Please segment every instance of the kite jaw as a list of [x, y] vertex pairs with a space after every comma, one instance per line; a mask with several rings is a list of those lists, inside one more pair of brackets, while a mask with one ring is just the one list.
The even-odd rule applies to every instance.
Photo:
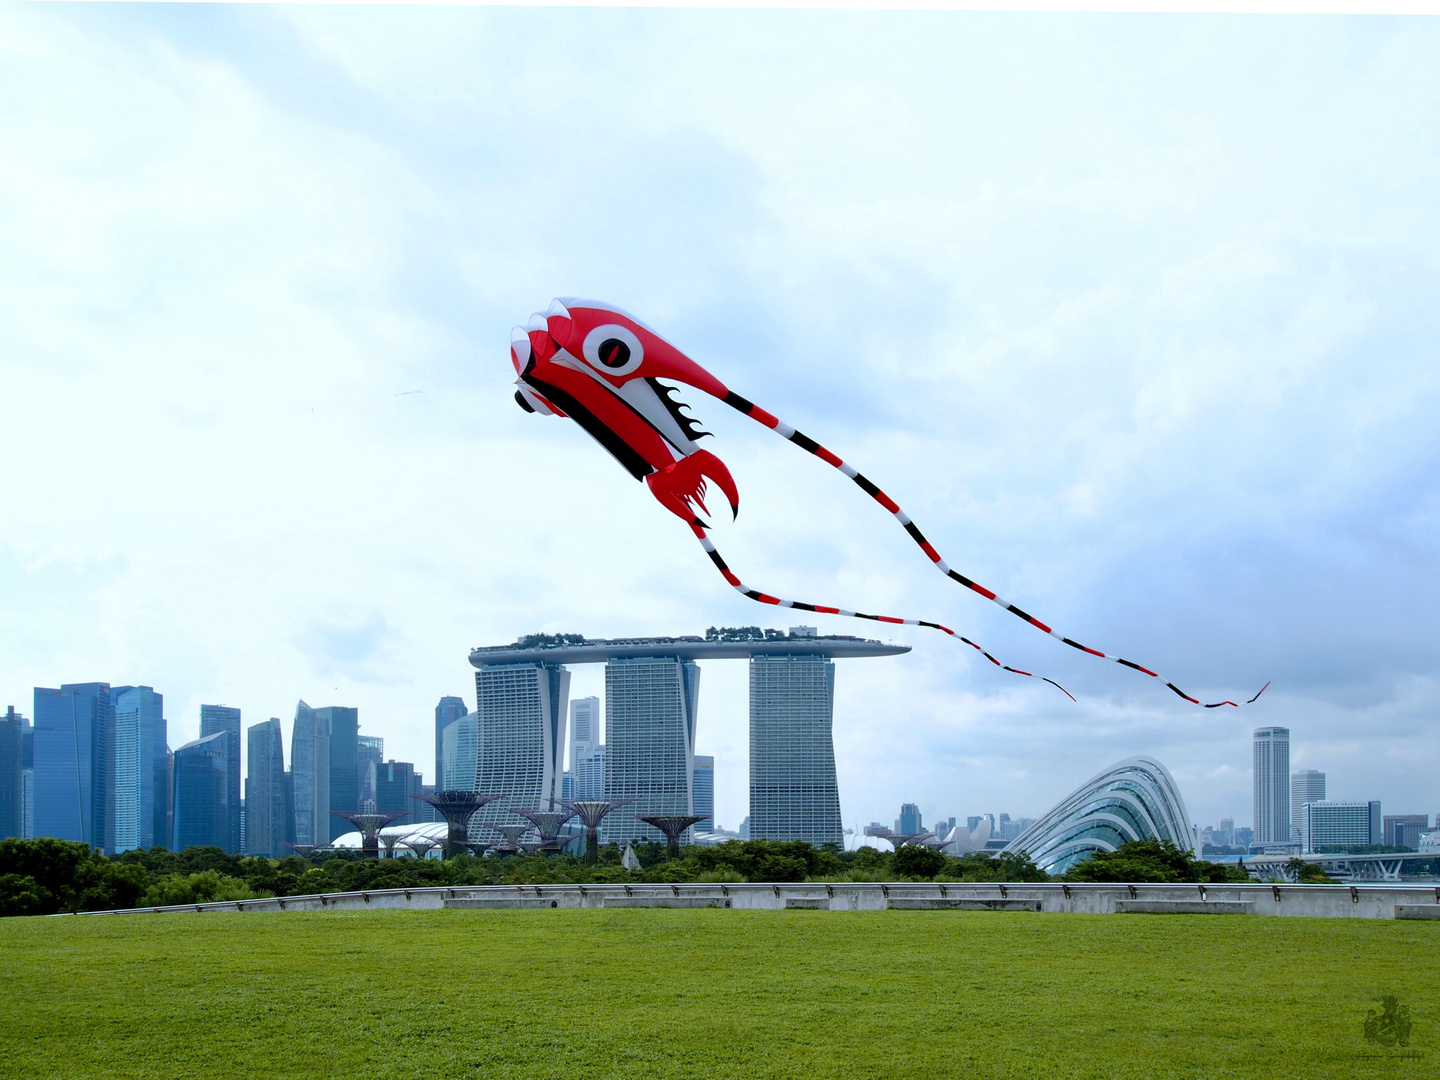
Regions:
[[732, 510], [732, 519], [738, 515], [738, 490], [732, 477], [724, 463], [710, 451], [698, 450], [647, 476], [645, 482], [661, 505], [689, 524], [698, 524], [704, 528], [712, 527], [696, 514], [695, 505], [706, 515], [711, 514], [703, 501], [707, 490], [707, 478], [715, 483], [726, 497]]

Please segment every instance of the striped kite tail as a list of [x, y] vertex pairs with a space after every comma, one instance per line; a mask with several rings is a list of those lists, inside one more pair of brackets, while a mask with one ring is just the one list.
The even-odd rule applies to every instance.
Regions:
[[[1148, 676], [1161, 679], [1158, 673], [1140, 664], [1091, 648], [1063, 635], [985, 587], [950, 568], [906, 513], [884, 492], [857, 470], [820, 444], [737, 394], [730, 392], [724, 399], [726, 404], [775, 432], [843, 473], [895, 518], [936, 567], [946, 576], [1063, 643], [1094, 657], [1114, 662]], [[726, 569], [706, 537], [699, 533], [711, 555], [734, 586], [753, 599], [827, 613], [836, 613], [888, 622], [929, 626], [960, 637], [939, 624], [866, 615], [795, 603], [790, 604], [744, 588]], [[1238, 707], [1238, 703], [1228, 700], [1204, 704], [1169, 681], [1162, 680], [1169, 689], [1188, 702], [1208, 708], [1226, 705]], [[980, 651], [999, 666], [1019, 674], [1029, 674], [1000, 664], [981, 649]], [[1268, 681], [1246, 704], [1252, 703], [1270, 686]], [[961, 637], [968, 644], [975, 644]]]
[[698, 520], [691, 523], [692, 530], [714, 564], [730, 585], [747, 597], [760, 603], [781, 607], [856, 618], [898, 625], [922, 626], [938, 630], [977, 650], [995, 666], [1018, 675], [1040, 679], [1058, 688], [1072, 700], [1077, 700], [1063, 686], [1051, 679], [1005, 665], [974, 641], [941, 624], [928, 621], [869, 614], [833, 607], [781, 599], [748, 587], [731, 571]]

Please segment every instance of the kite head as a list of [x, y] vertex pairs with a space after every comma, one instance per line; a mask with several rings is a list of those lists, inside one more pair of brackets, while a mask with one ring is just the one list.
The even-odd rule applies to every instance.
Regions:
[[738, 492], [726, 466], [714, 455], [697, 447], [695, 440], [710, 434], [701, 430], [670, 383], [683, 383], [723, 401], [730, 391], [717, 379], [644, 324], [610, 305], [591, 300], [556, 300], [546, 313], [533, 315], [527, 327], [514, 329], [510, 356], [518, 376], [516, 402], [528, 412], [569, 417], [577, 422], [637, 478], [645, 481], [659, 502], [688, 523], [699, 522], [694, 507], [708, 514], [703, 499], [709, 479], [727, 496], [733, 513], [738, 511]]

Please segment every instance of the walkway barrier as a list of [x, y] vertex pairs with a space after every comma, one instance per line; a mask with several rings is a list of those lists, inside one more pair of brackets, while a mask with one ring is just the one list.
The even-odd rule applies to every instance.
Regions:
[[449, 887], [375, 890], [83, 913], [97, 915], [383, 910], [621, 908], [702, 908], [772, 910], [878, 911], [998, 911], [1045, 913], [1132, 914], [1196, 914], [1404, 919], [1440, 919], [1440, 886], [1425, 884], [1196, 884], [858, 883], [660, 884], [613, 884]]

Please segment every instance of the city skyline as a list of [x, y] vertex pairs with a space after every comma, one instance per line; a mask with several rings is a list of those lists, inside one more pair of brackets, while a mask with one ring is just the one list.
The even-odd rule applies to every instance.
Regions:
[[[712, 631], [713, 641], [694, 636], [608, 640], [570, 636], [572, 642], [561, 648], [542, 646], [538, 651], [524, 639], [511, 645], [472, 650], [471, 657], [475, 670], [477, 687], [484, 685], [485, 658], [501, 661], [494, 671], [505, 683], [500, 696], [513, 695], [515, 677], [525, 673], [512, 671], [516, 657], [542, 657], [548, 662], [524, 665], [542, 672], [547, 694], [559, 694], [552, 705], [538, 706], [545, 716], [560, 720], [555, 746], [544, 749], [545, 769], [554, 787], [555, 777], [570, 778], [575, 767], [575, 751], [599, 750], [595, 764], [603, 765], [605, 715], [610, 694], [566, 698], [572, 674], [586, 670], [586, 661], [620, 655], [623, 670], [624, 656], [647, 657], [656, 652], [655, 642], [672, 642], [671, 647], [689, 651], [693, 655], [741, 656], [754, 649], [774, 651], [773, 660], [786, 660], [785, 652], [802, 643], [805, 648], [823, 651], [848, 650], [854, 655], [865, 655], [867, 649], [873, 652], [876, 644], [856, 638], [814, 639], [812, 627], [792, 627], [789, 634], [771, 630], [765, 633], [786, 640], [742, 641], [726, 644], [723, 633]], [[301, 843], [321, 842], [310, 835], [322, 831], [318, 812], [323, 805], [337, 811], [352, 794], [357, 807], [368, 782], [368, 799], [375, 798], [377, 769], [383, 763], [389, 766], [387, 809], [398, 810], [404, 805], [394, 791], [419, 793], [424, 774], [415, 771], [413, 762], [384, 755], [384, 735], [360, 734], [360, 711], [357, 707], [329, 706], [313, 708], [302, 699], [295, 708], [295, 717], [303, 723], [298, 778], [280, 794], [271, 783], [272, 797], [287, 800], [282, 832]], [[151, 732], [147, 737], [153, 744], [157, 733], [167, 729], [162, 696], [149, 686], [114, 686], [98, 683], [67, 684], [58, 691], [35, 687], [34, 712], [46, 716], [52, 699], [70, 703], [67, 712], [75, 722], [81, 718], [74, 704], [77, 690], [90, 718], [91, 738], [103, 743], [107, 738], [113, 746], [114, 762], [103, 782], [111, 787], [109, 807], [91, 808], [90, 829], [104, 831], [103, 847], [123, 851], [131, 842], [126, 823], [127, 799], [140, 799], [128, 813], [136, 819], [162, 812], [133, 777], [128, 781], [121, 761], [135, 754], [142, 713], [147, 714]], [[1252, 809], [1265, 805], [1272, 818], [1278, 818], [1283, 808], [1286, 819], [1271, 826], [1287, 834], [1286, 842], [1303, 846], [1304, 803], [1327, 798], [1327, 773], [1313, 769], [1290, 770], [1290, 731], [1284, 728], [1264, 727], [1252, 731]], [[1397, 812], [1384, 815], [1383, 833], [1388, 844], [1395, 829], [1407, 830], [1412, 843], [1416, 832], [1425, 830], [1429, 811], [1421, 804], [1406, 804], [1387, 801], [1395, 797], [1391, 789], [1384, 787], [1365, 794], [1383, 796], [1370, 802]], [[270, 718], [267, 722], [244, 725], [244, 741], [252, 748], [243, 763], [229, 756], [228, 747], [223, 751], [227, 761], [226, 803], [234, 803], [233, 770], [244, 769], [243, 787], [248, 800], [250, 760], [258, 736], [262, 741], [284, 737], [279, 718]], [[695, 765], [682, 775], [681, 785], [689, 788], [688, 796], [693, 809], [700, 760], [707, 763], [705, 774], [710, 808], [714, 807], [715, 774], [714, 755], [699, 756], [694, 749], [695, 734], [691, 729], [686, 736], [686, 753]], [[208, 735], [184, 744], [188, 748], [221, 730], [232, 734], [242, 728], [242, 710], [235, 707], [203, 705], [199, 725], [213, 729]], [[1233, 812], [1221, 817], [1220, 832], [1230, 834], [1251, 830], [1255, 847], [1283, 842], [1268, 837]], [[849, 831], [847, 843], [857, 843], [868, 830], [859, 828], [864, 815], [852, 815], [840, 807], [841, 826]], [[434, 711], [437, 722], [443, 713], [458, 716], [464, 700], [453, 696], [443, 696]], [[513, 705], [504, 704], [490, 710], [492, 724], [504, 726], [514, 718]], [[506, 800], [506, 804], [544, 806], [548, 799], [543, 794], [537, 799], [524, 784], [518, 800]], [[56, 805], [53, 785], [42, 800], [42, 820], [55, 820]], [[755, 657], [749, 665], [751, 681], [751, 739], [755, 739]], [[469, 774], [479, 779], [479, 760], [473, 743], [478, 740], [478, 730], [471, 733]], [[101, 701], [111, 702], [108, 730], [101, 731], [96, 725]], [[690, 700], [686, 713], [695, 708], [698, 671], [685, 679]], [[332, 820], [322, 824], [330, 839], [347, 831], [331, 814]], [[1214, 832], [1213, 820], [1197, 814], [1196, 835]], [[722, 811], [714, 811], [709, 828], [731, 828]], [[174, 822], [166, 827], [158, 816], [151, 816], [155, 829], [163, 829], [167, 839], [173, 836]], [[311, 775], [311, 759], [327, 762], [323, 777]], [[935, 813], [930, 807], [908, 802], [904, 806], [923, 816]], [[232, 817], [230, 838], [224, 846], [240, 847], [233, 838], [239, 831], [239, 822]], [[754, 799], [754, 777], [752, 773], [751, 801], [743, 807], [743, 821], [749, 821]], [[1002, 824], [1012, 816], [1007, 812], [1000, 812], [996, 837], [1007, 837]], [[994, 823], [998, 805], [1015, 806], [1012, 799], [982, 811]], [[291, 768], [295, 769], [296, 729], [291, 725]], [[794, 747], [801, 728], [784, 736], [786, 746]], [[637, 697], [628, 710], [639, 708], [647, 717], [649, 708]], [[463, 718], [476, 727], [479, 715], [467, 709]], [[453, 737], [461, 722], [450, 724], [442, 734]], [[331, 737], [339, 731], [342, 745], [338, 756]], [[90, 764], [92, 783], [100, 779], [95, 762]], [[337, 775], [342, 779], [339, 795], [330, 786]], [[833, 707], [833, 691], [826, 691], [826, 709]], [[247, 836], [244, 850], [260, 851]], [[976, 807], [965, 807], [971, 828], [978, 818], [967, 813]], [[127, 744], [126, 730], [127, 714], [133, 731]], [[1329, 804], [1347, 802], [1331, 794]], [[1023, 812], [1012, 823], [1031, 820]], [[605, 665], [607, 679], [614, 674], [610, 664]], [[938, 813], [942, 821], [947, 807], [940, 806]], [[693, 719], [682, 722], [682, 728], [693, 726]], [[46, 718], [52, 726], [58, 713]], [[428, 815], [420, 814], [415, 821], [428, 820]], [[404, 768], [397, 781], [396, 765]], [[17, 711], [15, 720], [29, 719]], [[158, 773], [151, 784], [163, 782]], [[604, 776], [598, 767], [596, 781]], [[139, 756], [132, 771], [138, 772]], [[141, 802], [149, 809], [141, 814]], [[283, 759], [283, 743], [278, 756]], [[349, 751], [342, 746], [348, 739]], [[627, 771], [634, 772], [635, 761]], [[128, 828], [138, 827], [132, 820]], [[1440, 828], [1440, 813], [1435, 819]], [[826, 840], [817, 836], [814, 843]], [[611, 791], [606, 797], [618, 797]]]

